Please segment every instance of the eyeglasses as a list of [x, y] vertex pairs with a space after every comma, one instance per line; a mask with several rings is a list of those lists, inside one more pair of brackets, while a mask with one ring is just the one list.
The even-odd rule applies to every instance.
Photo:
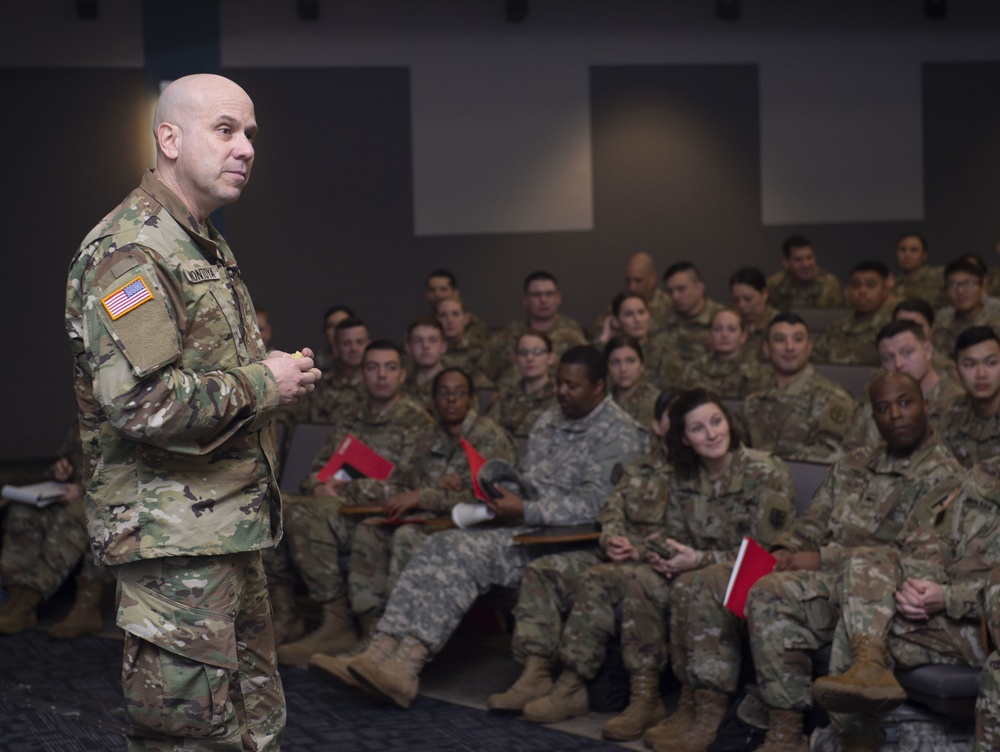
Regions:
[[960, 281], [947, 282], [947, 288], [955, 290], [963, 290], [980, 286], [980, 280], [962, 280]]
[[464, 398], [470, 394], [469, 390], [460, 388], [452, 390], [444, 389], [440, 389], [435, 392], [435, 398], [444, 401], [454, 397], [456, 400]]
[[520, 357], [526, 357], [533, 354], [536, 357], [540, 357], [548, 352], [545, 348], [539, 347], [533, 348], [524, 348], [516, 350], [516, 355]]

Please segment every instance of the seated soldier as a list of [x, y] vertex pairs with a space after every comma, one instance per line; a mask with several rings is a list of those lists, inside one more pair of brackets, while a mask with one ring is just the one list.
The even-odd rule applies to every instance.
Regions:
[[985, 280], [986, 280], [985, 267], [981, 264], [961, 258], [949, 264], [945, 271], [945, 289], [949, 304], [938, 311], [936, 315], [934, 340], [936, 348], [943, 353], [953, 353], [958, 336], [969, 327], [984, 326], [1000, 331], [1000, 313], [992, 306], [986, 304]]
[[729, 282], [734, 308], [740, 313], [747, 335], [746, 349], [760, 360], [768, 361], [763, 349], [768, 323], [780, 312], [771, 305], [764, 275], [758, 268], [745, 267], [736, 271], [730, 278]]
[[515, 383], [502, 386], [492, 398], [484, 414], [517, 439], [526, 439], [535, 423], [544, 411], [555, 404], [555, 381], [550, 372], [555, 362], [552, 344], [547, 335], [540, 332], [526, 331], [517, 339], [514, 361], [521, 378]]
[[348, 664], [349, 671], [369, 690], [405, 708], [417, 696], [421, 668], [441, 649], [473, 602], [492, 585], [518, 586], [528, 563], [546, 551], [517, 544], [512, 537], [535, 526], [578, 524], [594, 520], [626, 467], [635, 455], [647, 449], [646, 432], [606, 395], [606, 366], [603, 356], [591, 346], [582, 346], [569, 349], [561, 358], [557, 374], [559, 407], [548, 410], [533, 428], [518, 480], [521, 496], [498, 484], [491, 491], [497, 495], [486, 503], [501, 525], [493, 528], [447, 531], [430, 537], [400, 575], [369, 649]]
[[[453, 297], [463, 300], [458, 284], [457, 278], [451, 271], [444, 269], [435, 269], [429, 273], [425, 279], [425, 285], [424, 298], [429, 307], [429, 315], [436, 318], [436, 306], [440, 300]], [[471, 312], [468, 312], [469, 320], [467, 331], [471, 338], [481, 341], [488, 341], [490, 336], [488, 327], [483, 319]]]
[[[332, 426], [327, 440], [314, 459], [311, 474], [302, 483], [303, 495], [283, 494], [285, 537], [278, 547], [265, 553], [264, 560], [273, 610], [278, 658], [282, 663], [303, 663], [316, 652], [338, 653], [348, 649], [356, 642], [356, 634], [348, 603], [346, 586], [338, 564], [338, 554], [350, 552], [357, 524], [353, 519], [339, 514], [339, 507], [351, 501], [342, 495], [349, 481], [332, 477], [320, 482], [318, 474], [349, 434], [395, 465], [394, 474], [405, 475], [409, 471], [417, 439], [435, 423], [422, 407], [400, 393], [405, 377], [399, 350], [391, 341], [379, 340], [368, 345], [363, 355], [362, 374], [366, 398], [364, 403], [352, 410], [343, 412]], [[315, 631], [295, 641], [289, 641], [302, 631], [294, 604], [295, 572], [304, 582], [312, 599], [321, 605], [321, 623]]]
[[[982, 631], [982, 596], [990, 580], [991, 570], [1000, 564], [1000, 458], [990, 458], [966, 475], [958, 498], [906, 541], [901, 552], [892, 546], [855, 550], [843, 566], [851, 581], [850, 618], [844, 618], [836, 631], [843, 631], [850, 645], [850, 668], [844, 673], [820, 678], [812, 684], [815, 701], [836, 716], [836, 726], [850, 748], [878, 751], [881, 732], [879, 715], [907, 698], [890, 668], [910, 669], [929, 664], [966, 665], [981, 669], [987, 658]], [[833, 662], [844, 666], [843, 656], [836, 656]], [[845, 640], [835, 639], [834, 644], [842, 648]]]
[[707, 350], [712, 317], [723, 305], [706, 298], [704, 283], [697, 268], [691, 262], [681, 261], [671, 265], [664, 274], [664, 286], [673, 306], [673, 311], [667, 321], [664, 332], [655, 339], [654, 344], [665, 352], [674, 352], [676, 356], [668, 360], [666, 368], [661, 368], [658, 373], [659, 383], [663, 385], [675, 384], [678, 380], [683, 363], [695, 359]]
[[[877, 347], [885, 372], [901, 372], [910, 375], [920, 384], [922, 392], [928, 404], [928, 418], [932, 429], [936, 429], [947, 406], [955, 399], [965, 393], [962, 387], [951, 375], [949, 371], [938, 371], [933, 364], [933, 347], [922, 327], [913, 321], [899, 320], [887, 325], [880, 330], [876, 339]], [[872, 412], [870, 401], [865, 400], [858, 408], [843, 441], [844, 449], [848, 451], [860, 447], [872, 447], [881, 440]]]
[[486, 342], [467, 331], [470, 320], [469, 314], [463, 301], [458, 298], [452, 297], [440, 300], [436, 307], [436, 315], [444, 331], [447, 350], [442, 359], [446, 367], [459, 368], [471, 375], [477, 388], [493, 388], [493, 382], [482, 372], [486, 351]]
[[[863, 605], [868, 594], [858, 586], [858, 572], [848, 565], [852, 554], [871, 547], [897, 548], [921, 526], [931, 523], [956, 488], [961, 467], [930, 430], [920, 385], [910, 376], [897, 372], [881, 376], [871, 387], [871, 403], [883, 442], [874, 448], [857, 450], [833, 466], [805, 513], [770, 547], [778, 562], [773, 572], [762, 578], [750, 589], [746, 604], [747, 626], [759, 690], [768, 709], [770, 728], [762, 750], [769, 752], [810, 749], [803, 732], [803, 713], [813, 705], [811, 652], [834, 639], [835, 628], [842, 619], [847, 629], [838, 632], [839, 640], [858, 633], [877, 614]], [[704, 641], [702, 630], [694, 629], [685, 634], [695, 650], [738, 673], [739, 657], [721, 660], [710, 639]], [[838, 673], [845, 666], [838, 661], [850, 653], [842, 647], [835, 647], [831, 672]], [[708, 607], [703, 598], [691, 600], [691, 610]], [[663, 749], [691, 749], [678, 746]]]
[[605, 345], [604, 354], [607, 361], [609, 379], [612, 385], [611, 393], [613, 399], [641, 425], [649, 425], [652, 420], [656, 401], [660, 393], [656, 387], [644, 379], [645, 371], [643, 349], [637, 340], [626, 335], [616, 335]]
[[900, 301], [893, 310], [893, 321], [903, 320], [912, 321], [921, 326], [927, 339], [931, 342], [933, 349], [932, 361], [935, 368], [942, 372], [946, 371], [954, 376], [955, 371], [952, 359], [953, 351], [941, 352], [934, 345], [934, 328], [935, 314], [929, 303], [921, 299], [910, 298]]
[[[623, 596], [627, 580], [646, 552], [645, 541], [651, 535], [664, 532], [669, 468], [664, 437], [669, 426], [668, 408], [673, 395], [665, 391], [659, 394], [650, 426], [656, 439], [650, 452], [638, 456], [625, 471], [597, 519], [602, 529], [598, 547], [553, 554], [533, 560], [526, 568], [514, 614], [516, 619], [512, 643], [514, 657], [525, 666], [521, 676], [506, 692], [490, 696], [486, 705], [492, 714], [518, 714], [531, 704], [534, 710], [525, 717], [534, 722], [553, 722], [588, 712], [586, 691], [562, 692], [564, 685], [581, 686], [579, 679], [592, 679], [604, 661], [607, 641], [615, 635], [615, 608]], [[658, 675], [644, 671], [633, 676], [632, 703], [647, 706], [651, 723], [665, 715], [659, 698]], [[553, 686], [552, 673], [558, 661], [565, 667], [557, 689]], [[566, 603], [571, 592], [575, 598], [568, 614]], [[637, 738], [638, 734], [606, 738]], [[545, 704], [532, 702], [545, 697]]]
[[334, 335], [336, 358], [331, 368], [325, 372], [312, 393], [284, 411], [295, 421], [317, 423], [335, 423], [343, 411], [352, 411], [361, 405], [364, 400], [361, 373], [361, 362], [369, 341], [368, 329], [363, 321], [353, 318], [346, 318], [337, 323]]
[[713, 315], [709, 338], [709, 351], [686, 363], [680, 376], [680, 386], [685, 389], [701, 387], [711, 390], [726, 398], [743, 398], [766, 385], [768, 374], [752, 352], [746, 348], [747, 334], [741, 316], [733, 309], [721, 308]]
[[323, 330], [327, 348], [316, 356], [315, 361], [318, 368], [325, 373], [333, 367], [338, 357], [335, 337], [337, 324], [349, 318], [353, 319], [357, 317], [353, 310], [343, 305], [336, 305], [329, 308], [324, 315], [323, 322]]
[[812, 358], [815, 362], [842, 364], [877, 364], [879, 360], [875, 345], [875, 336], [882, 327], [891, 321], [894, 302], [888, 269], [879, 261], [864, 261], [855, 265], [851, 271], [848, 289], [848, 299], [853, 312], [833, 322], [818, 338], [813, 349]]
[[643, 350], [644, 360], [644, 379], [655, 386], [670, 374], [677, 371], [680, 366], [678, 355], [670, 345], [671, 340], [664, 334], [653, 337], [651, 331], [651, 313], [644, 298], [635, 292], [620, 293], [612, 302], [611, 309], [614, 327], [606, 327], [595, 340], [595, 344], [605, 349], [609, 341], [616, 336], [624, 335], [637, 341]]
[[[663, 330], [672, 306], [668, 296], [660, 286], [654, 260], [649, 254], [640, 252], [633, 255], [627, 263], [625, 277], [627, 293], [640, 296], [646, 304], [650, 315], [649, 333], [654, 335]], [[600, 345], [605, 345], [608, 338], [620, 332], [612, 304], [597, 318], [591, 328], [591, 340]]]
[[809, 239], [801, 235], [792, 235], [782, 242], [782, 265], [784, 270], [769, 277], [767, 281], [771, 304], [779, 310], [785, 311], [797, 308], [819, 308], [840, 307], [844, 305], [843, 295], [839, 278], [818, 266], [814, 249]]
[[484, 368], [486, 374], [498, 388], [517, 381], [519, 377], [513, 361], [516, 343], [522, 333], [529, 330], [543, 332], [550, 338], [557, 359], [570, 348], [587, 343], [582, 329], [576, 321], [559, 313], [562, 299], [556, 278], [546, 271], [535, 271], [524, 279], [522, 303], [527, 314], [526, 319], [512, 321], [500, 332], [493, 336]]
[[942, 441], [966, 468], [1000, 453], [1000, 339], [994, 329], [986, 327], [972, 327], [959, 334], [954, 351], [958, 378], [967, 393], [954, 399], [946, 408], [939, 422], [938, 430]]
[[512, 438], [496, 423], [476, 413], [474, 388], [468, 375], [458, 369], [448, 368], [434, 378], [433, 395], [438, 424], [424, 433], [416, 442], [411, 470], [388, 483], [370, 480], [355, 482], [347, 493], [358, 503], [376, 503], [384, 509], [384, 517], [368, 519], [357, 527], [349, 561], [348, 590], [351, 607], [361, 626], [362, 639], [350, 650], [335, 657], [320, 653], [312, 656], [310, 665], [334, 676], [347, 685], [358, 686], [347, 670], [348, 662], [367, 648], [394, 585], [404, 567], [429, 534], [444, 529], [431, 519], [424, 524], [391, 524], [403, 516], [441, 519], [459, 502], [475, 501], [469, 461], [461, 442], [466, 442], [485, 459], [516, 464], [517, 454]]
[[939, 308], [947, 303], [944, 287], [944, 271], [942, 267], [927, 265], [929, 254], [925, 239], [920, 234], [910, 233], [900, 237], [896, 245], [896, 259], [901, 272], [895, 279], [893, 290], [896, 299], [918, 298], [927, 301], [933, 308]]
[[432, 386], [436, 377], [445, 367], [443, 359], [447, 349], [444, 330], [441, 324], [436, 318], [425, 316], [415, 320], [408, 328], [405, 344], [405, 349], [410, 361], [410, 365], [404, 385], [404, 393], [416, 402], [430, 411], [433, 407]]
[[991, 638], [993, 649], [984, 666], [981, 683], [981, 688], [976, 707], [976, 735], [974, 752], [989, 752], [1000, 748], [1000, 650], [997, 649], [1000, 644], [1000, 566], [993, 570], [990, 582], [987, 587], [984, 600], [988, 627], [988, 633]]
[[843, 388], [815, 372], [808, 362], [812, 344], [804, 321], [797, 314], [785, 312], [775, 317], [768, 326], [768, 336], [764, 346], [772, 367], [773, 378], [771, 385], [746, 397], [736, 417], [740, 432], [750, 447], [773, 452], [784, 459], [827, 463], [835, 461], [842, 455], [841, 443], [855, 409], [853, 399]]

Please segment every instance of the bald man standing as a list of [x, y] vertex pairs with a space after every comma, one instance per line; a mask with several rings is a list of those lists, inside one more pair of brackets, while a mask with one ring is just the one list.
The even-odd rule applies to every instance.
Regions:
[[156, 168], [144, 174], [140, 186], [87, 236], [70, 267], [65, 320], [75, 361], [75, 381], [84, 451], [85, 506], [94, 557], [117, 572], [119, 597], [117, 623], [125, 631], [123, 680], [130, 750], [278, 750], [286, 720], [261, 552], [281, 537], [280, 497], [274, 475], [275, 449], [269, 425], [277, 409], [312, 391], [320, 375], [307, 348], [295, 356], [264, 349], [250, 296], [229, 246], [208, 219], [211, 212], [238, 199], [250, 176], [257, 128], [252, 100], [239, 86], [220, 76], [198, 75], [178, 79], [163, 91], [155, 112]]
[[[659, 284], [659, 280], [654, 260], [650, 254], [641, 252], [631, 256], [626, 265], [625, 278], [627, 292], [640, 295], [646, 301], [650, 314], [650, 324], [649, 337], [663, 330], [666, 322], [672, 310], [672, 305], [669, 297]], [[599, 316], [592, 326], [591, 334], [593, 339], [598, 337], [606, 327], [612, 327], [614, 320], [610, 303], [605, 311]], [[608, 331], [608, 339], [615, 333]]]

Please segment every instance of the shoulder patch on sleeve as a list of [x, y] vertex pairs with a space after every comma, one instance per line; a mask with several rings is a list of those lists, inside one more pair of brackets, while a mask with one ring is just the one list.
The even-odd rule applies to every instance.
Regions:
[[113, 321], [118, 319], [144, 303], [153, 299], [152, 291], [140, 275], [103, 297], [101, 302], [110, 317]]

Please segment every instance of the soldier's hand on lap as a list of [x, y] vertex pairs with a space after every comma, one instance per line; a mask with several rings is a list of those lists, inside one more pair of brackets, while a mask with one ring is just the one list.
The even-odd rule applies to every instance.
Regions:
[[802, 551], [791, 554], [788, 569], [794, 571], [819, 571], [821, 567], [821, 558], [819, 552]]
[[786, 549], [778, 549], [772, 552], [772, 554], [776, 559], [776, 563], [774, 569], [777, 572], [786, 571], [790, 568], [792, 555], [791, 552]]
[[419, 492], [414, 490], [405, 492], [392, 497], [384, 502], [384, 514], [389, 519], [395, 519], [400, 517], [410, 510], [418, 506], [419, 502]]
[[524, 503], [522, 499], [502, 486], [494, 484], [494, 488], [501, 496], [495, 499], [488, 499], [485, 503], [498, 518], [509, 520], [522, 520], [524, 516]]
[[80, 484], [72, 483], [66, 483], [64, 486], [64, 493], [59, 499], [60, 503], [69, 505], [79, 502], [82, 497]]
[[295, 357], [280, 351], [271, 351], [264, 363], [271, 371], [278, 385], [281, 405], [291, 404], [315, 388], [315, 384], [321, 377], [321, 372], [314, 366], [312, 349], [307, 348], [301, 349], [302, 357]]
[[677, 542], [676, 540], [668, 538], [666, 543], [671, 546], [677, 551], [676, 555], [669, 559], [661, 559], [662, 568], [653, 567], [670, 578], [671, 578], [691, 569], [696, 565], [698, 557], [697, 551], [691, 547]]
[[463, 482], [457, 473], [449, 473], [442, 476], [438, 481], [437, 488], [440, 490], [456, 492], [461, 492], [463, 489]]
[[638, 552], [627, 537], [621, 536], [616, 536], [607, 539], [605, 546], [606, 553], [612, 561], [624, 561], [632, 559], [638, 560], [639, 557]]

